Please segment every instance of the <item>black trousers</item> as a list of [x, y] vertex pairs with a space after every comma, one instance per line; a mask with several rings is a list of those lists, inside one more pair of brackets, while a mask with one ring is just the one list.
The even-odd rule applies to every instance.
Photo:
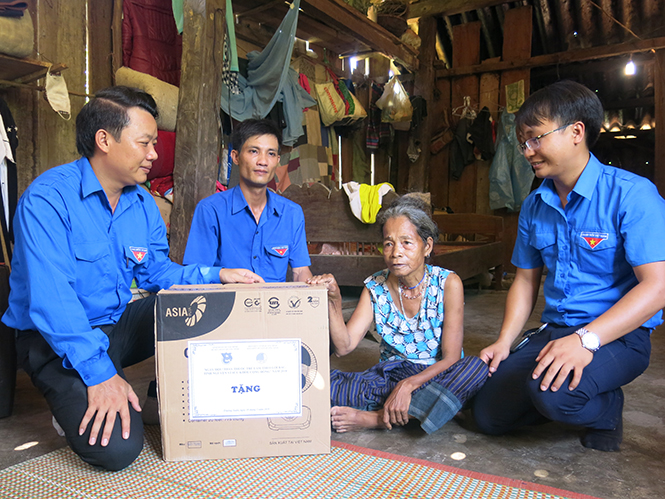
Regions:
[[544, 331], [534, 336], [524, 348], [508, 356], [488, 380], [473, 400], [473, 414], [479, 430], [488, 434], [502, 434], [524, 426], [549, 421], [556, 421], [588, 428], [606, 430], [615, 428], [622, 416], [624, 398], [621, 388], [639, 376], [648, 367], [651, 349], [650, 332], [643, 328], [639, 328], [601, 347], [594, 355], [592, 362], [585, 368], [579, 385], [572, 391], [567, 388], [573, 376], [572, 372], [557, 392], [539, 390], [544, 373], [534, 381], [531, 375], [537, 363], [535, 359], [548, 342], [574, 333], [580, 326], [572, 327], [549, 325]]
[[[88, 443], [92, 421], [83, 435], [78, 435], [78, 428], [88, 407], [87, 388], [76, 370], [63, 368], [62, 359], [53, 350], [38, 331], [18, 331], [17, 336], [18, 359], [34, 384], [44, 396], [54, 416], [64, 431], [69, 446], [85, 461], [94, 466], [109, 470], [120, 470], [132, 463], [143, 449], [143, 425], [140, 414], [129, 405], [131, 420], [130, 436], [128, 440], [122, 439], [120, 417], [116, 418], [111, 437], [107, 446], [101, 447], [102, 424], [95, 446]], [[108, 353], [119, 375], [124, 378], [123, 368], [133, 365], [154, 355], [154, 310], [155, 294], [146, 298], [130, 303], [117, 323], [100, 327], [109, 338]]]

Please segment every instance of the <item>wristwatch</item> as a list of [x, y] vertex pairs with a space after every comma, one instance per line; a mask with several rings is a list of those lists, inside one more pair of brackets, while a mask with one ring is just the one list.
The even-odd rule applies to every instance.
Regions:
[[575, 332], [580, 337], [581, 341], [583, 347], [593, 353], [597, 351], [600, 347], [600, 340], [598, 336], [594, 333], [582, 327]]

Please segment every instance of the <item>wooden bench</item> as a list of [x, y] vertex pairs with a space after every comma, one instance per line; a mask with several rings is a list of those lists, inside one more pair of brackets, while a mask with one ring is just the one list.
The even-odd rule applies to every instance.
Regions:
[[[307, 238], [312, 262], [311, 270], [314, 275], [326, 273], [333, 274], [340, 286], [362, 286], [365, 278], [386, 267], [379, 249], [383, 239], [377, 224], [364, 224], [353, 215], [346, 194], [340, 190], [330, 191], [320, 183], [309, 186], [292, 185], [282, 194], [303, 207]], [[495, 216], [472, 214], [442, 214], [435, 213], [433, 217], [447, 242], [436, 243], [430, 263], [455, 271], [464, 281], [494, 269], [496, 289], [501, 289], [502, 268], [504, 251], [503, 232], [503, 218]], [[397, 195], [391, 192], [383, 198], [382, 206], [387, 207]], [[343, 254], [324, 254], [330, 245]]]

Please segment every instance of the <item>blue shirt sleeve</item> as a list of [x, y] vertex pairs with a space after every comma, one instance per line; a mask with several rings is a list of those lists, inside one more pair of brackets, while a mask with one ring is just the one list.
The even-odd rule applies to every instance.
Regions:
[[511, 260], [512, 264], [519, 268], [530, 269], [541, 267], [544, 263], [539, 251], [530, 244], [531, 230], [531, 211], [534, 205], [535, 198], [532, 194], [524, 203], [520, 212], [518, 223], [517, 236]]
[[[123, 243], [115, 247], [104, 240], [94, 240], [92, 226], [105, 223], [93, 209], [98, 199], [98, 193], [91, 194], [84, 205], [74, 197], [70, 199], [53, 184], [41, 184], [30, 188], [20, 200], [15, 217], [15, 245], [9, 309], [3, 318], [4, 323], [21, 330], [36, 328], [63, 361], [63, 366], [77, 371], [87, 386], [103, 383], [117, 373], [108, 353], [109, 341], [104, 331], [90, 324], [111, 324], [124, 309], [131, 280], [135, 277], [140, 287], [153, 291], [179, 283], [199, 284], [219, 282], [219, 268], [200, 266], [180, 266], [169, 259], [165, 227], [154, 201], [150, 195], [132, 202], [120, 218], [114, 221], [113, 241], [122, 243], [125, 235], [134, 235], [137, 226], [146, 227], [147, 262], [135, 266], [134, 274], [123, 271], [126, 261]], [[86, 238], [81, 236], [86, 229], [90, 232]]]
[[154, 293], [162, 289], [166, 289], [175, 284], [206, 284], [219, 283], [219, 273], [222, 267], [217, 267], [205, 265], [180, 265], [172, 261], [169, 257], [169, 249], [165, 226], [158, 209], [153, 200], [150, 206], [146, 210], [150, 219], [149, 225], [151, 228], [149, 253], [150, 257], [147, 263], [140, 271], [136, 277], [138, 286]]
[[28, 196], [23, 196], [15, 215], [15, 265], [30, 271], [21, 272], [25, 280], [17, 291], [27, 294], [28, 313], [33, 324], [63, 361], [64, 367], [76, 369], [87, 386], [94, 385], [105, 381], [117, 373], [107, 353], [109, 344], [107, 336], [98, 328], [91, 327], [85, 310], [76, 293], [75, 286], [77, 280], [75, 251], [69, 233], [67, 210], [64, 202], [57, 192], [34, 191]]
[[220, 245], [219, 223], [213, 209], [205, 203], [199, 202], [195, 210], [191, 225], [190, 231], [183, 260], [183, 264], [190, 264], [197, 263], [207, 265], [214, 265], [217, 260], [217, 256]]
[[295, 223], [294, 222], [295, 230], [293, 241], [293, 250], [290, 254], [290, 260], [289, 262], [292, 268], [298, 268], [312, 265], [307, 245], [304, 214], [301, 207], [297, 206], [296, 208]]
[[665, 201], [659, 194], [655, 185], [647, 181], [639, 181], [631, 190], [630, 195], [625, 197], [623, 201], [620, 214], [621, 218], [621, 234], [624, 240], [624, 247], [627, 261], [632, 267], [665, 260]]

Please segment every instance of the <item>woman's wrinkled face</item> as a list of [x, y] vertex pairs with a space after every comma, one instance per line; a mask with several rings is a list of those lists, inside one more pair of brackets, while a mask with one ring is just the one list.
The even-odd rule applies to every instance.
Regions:
[[413, 224], [405, 215], [388, 219], [383, 228], [384, 239], [383, 244], [384, 260], [390, 272], [401, 278], [405, 278], [415, 273], [420, 280], [425, 262], [425, 257], [430, 254], [434, 243], [430, 237], [425, 244]]

